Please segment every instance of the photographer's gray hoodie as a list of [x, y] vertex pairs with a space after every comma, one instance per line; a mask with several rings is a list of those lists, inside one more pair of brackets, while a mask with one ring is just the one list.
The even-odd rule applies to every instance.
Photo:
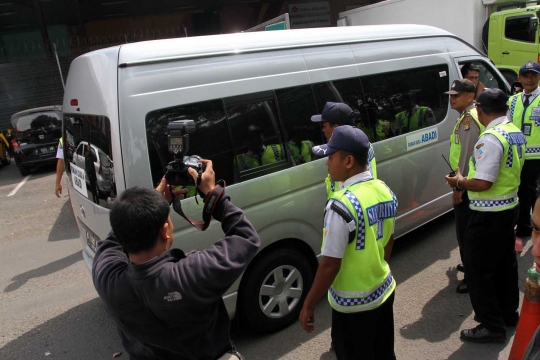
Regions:
[[108, 313], [115, 321], [119, 329], [123, 344], [131, 359], [165, 359], [214, 360], [232, 348], [229, 333], [230, 322], [222, 297], [227, 290], [242, 273], [255, 255], [260, 244], [258, 235], [241, 210], [232, 204], [228, 195], [224, 194], [214, 209], [213, 217], [221, 223], [225, 236], [208, 249], [187, 254], [179, 249], [172, 249], [141, 265], [132, 265], [111, 231], [106, 240], [100, 242], [94, 259], [92, 273], [94, 285]]

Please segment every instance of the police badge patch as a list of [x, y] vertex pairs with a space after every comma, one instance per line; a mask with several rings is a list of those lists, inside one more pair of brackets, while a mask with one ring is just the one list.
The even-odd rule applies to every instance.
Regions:
[[467, 118], [463, 120], [463, 125], [464, 131], [466, 131], [470, 130], [471, 119], [469, 118]]

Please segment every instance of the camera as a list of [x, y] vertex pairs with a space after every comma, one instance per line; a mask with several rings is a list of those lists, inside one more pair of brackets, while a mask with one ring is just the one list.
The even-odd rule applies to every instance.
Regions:
[[170, 153], [174, 155], [174, 160], [169, 163], [166, 167], [166, 179], [169, 185], [176, 186], [196, 186], [195, 181], [188, 171], [189, 168], [194, 168], [200, 175], [205, 171], [205, 166], [200, 161], [202, 157], [195, 155], [187, 156], [189, 149], [189, 134], [195, 132], [195, 122], [192, 120], [180, 120], [169, 123], [167, 127], [168, 149]]

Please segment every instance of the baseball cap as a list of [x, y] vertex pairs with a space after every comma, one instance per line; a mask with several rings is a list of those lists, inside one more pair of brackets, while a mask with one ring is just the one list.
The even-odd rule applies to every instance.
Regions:
[[310, 121], [317, 122], [329, 122], [333, 124], [342, 125], [354, 125], [354, 113], [351, 108], [347, 105], [343, 103], [327, 102], [323, 109], [322, 114], [312, 116]]
[[460, 79], [462, 80], [455, 80], [452, 84], [451, 89], [448, 91], [444, 93], [446, 94], [453, 95], [465, 92], [471, 93], [475, 93], [475, 86], [470, 80], [464, 79]]
[[478, 96], [476, 102], [476, 106], [482, 108], [498, 108], [502, 107], [506, 105], [508, 100], [508, 96], [504, 92], [499, 89], [495, 88], [487, 88]]
[[527, 72], [531, 72], [540, 73], [540, 65], [536, 62], [530, 61], [523, 65], [522, 65], [519, 71], [519, 75], [521, 75]]
[[320, 157], [331, 155], [337, 151], [341, 150], [356, 154], [368, 153], [369, 149], [369, 140], [363, 131], [355, 127], [348, 125], [338, 127], [334, 130], [329, 142], [325, 145], [315, 146], [312, 149], [312, 153]]

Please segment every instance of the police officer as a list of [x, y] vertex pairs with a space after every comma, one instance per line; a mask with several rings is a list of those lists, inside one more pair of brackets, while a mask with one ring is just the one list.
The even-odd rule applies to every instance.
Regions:
[[55, 190], [55, 194], [59, 199], [63, 191], [62, 190], [61, 180], [65, 169], [64, 164], [63, 140], [62, 136], [59, 140], [59, 143], [57, 147], [57, 151], [56, 156], [57, 160], [56, 173]]
[[288, 148], [290, 152], [294, 162], [296, 165], [306, 163], [311, 161], [311, 150], [314, 145], [311, 140], [302, 140], [304, 135], [310, 131], [306, 126], [297, 126], [292, 129], [291, 136], [291, 140], [287, 144]]
[[376, 106], [368, 106], [367, 109], [368, 118], [361, 122], [356, 125], [356, 127], [363, 131], [369, 139], [371, 143], [381, 141], [386, 139], [389, 135], [390, 124], [389, 121], [380, 119], [379, 118], [378, 110]]
[[517, 193], [525, 152], [525, 138], [522, 132], [506, 117], [508, 96], [499, 89], [490, 88], [485, 90], [478, 96], [476, 104], [480, 122], [487, 128], [477, 141], [470, 161], [468, 178], [463, 177], [458, 167], [456, 177], [446, 177], [450, 187], [468, 191], [471, 213], [465, 232], [465, 268], [467, 272], [467, 285], [476, 320], [480, 323], [477, 327], [461, 331], [462, 340], [477, 342], [506, 341], [506, 326], [515, 326], [519, 318], [517, 311], [519, 303], [519, 293], [516, 255], [514, 249], [514, 227], [518, 212], [518, 198]]
[[[351, 108], [347, 104], [341, 103], [327, 102], [324, 107], [322, 114], [312, 116], [310, 121], [317, 122], [321, 122], [322, 126], [322, 131], [328, 143], [334, 131], [338, 126], [345, 125], [354, 126], [354, 121], [355, 115]], [[337, 183], [328, 175], [325, 180], [327, 193], [327, 197], [330, 198], [336, 189], [343, 189], [343, 183]], [[375, 154], [370, 142], [369, 146], [368, 167], [374, 178], [377, 178], [376, 163]], [[320, 156], [325, 156], [325, 154], [321, 152]]]
[[[475, 96], [475, 85], [470, 81], [466, 79], [454, 81], [450, 90], [446, 92], [450, 97], [450, 102], [451, 108], [458, 111], [461, 114], [457, 120], [450, 138], [450, 154], [449, 159], [452, 169], [460, 168], [463, 175], [467, 175], [469, 170], [468, 163], [479, 135], [483, 132], [484, 126], [479, 122], [478, 118], [477, 111], [473, 104]], [[470, 216], [469, 201], [466, 190], [458, 190], [454, 187], [453, 192], [453, 198], [454, 211], [456, 222], [456, 234], [458, 242], [461, 260], [464, 261], [464, 246], [465, 226]], [[456, 290], [459, 293], [467, 293], [468, 291], [465, 277], [464, 279], [458, 286]], [[460, 263], [457, 269], [464, 272], [464, 267]]]
[[252, 125], [248, 127], [248, 137], [247, 142], [248, 152], [238, 155], [234, 164], [234, 166], [237, 170], [235, 174], [239, 171], [243, 171], [255, 168], [262, 165], [278, 162], [279, 161], [285, 159], [282, 145], [278, 144], [264, 145], [264, 137], [261, 129], [257, 126]]
[[314, 332], [314, 309], [317, 302], [327, 293], [329, 302], [332, 308], [332, 342], [338, 359], [395, 359], [394, 348], [394, 327], [393, 312], [394, 292], [396, 284], [387, 262], [392, 249], [394, 223], [397, 210], [397, 200], [391, 190], [381, 181], [373, 178], [368, 168], [369, 140], [362, 131], [352, 126], [345, 125], [336, 128], [328, 144], [314, 147], [312, 152], [318, 156], [329, 156], [326, 164], [332, 181], [344, 181], [344, 189], [335, 192], [327, 203], [324, 224], [322, 251], [322, 258], [311, 289], [306, 298], [300, 314], [301, 327], [308, 332]]
[[521, 183], [518, 193], [520, 204], [516, 232], [516, 242], [515, 247], [517, 252], [523, 251], [523, 242], [520, 237], [531, 236], [530, 214], [536, 200], [535, 195], [535, 185], [540, 176], [540, 95], [540, 89], [538, 85], [540, 77], [540, 65], [536, 62], [526, 62], [520, 69], [518, 80], [523, 84], [523, 92], [515, 95], [510, 98], [508, 103], [509, 107], [508, 117], [513, 121], [514, 125], [522, 131], [526, 138], [527, 142], [525, 154], [525, 163], [521, 175]]
[[398, 113], [395, 117], [396, 121], [395, 126], [398, 126], [395, 130], [395, 134], [403, 134], [437, 124], [433, 112], [429, 107], [419, 106], [416, 103], [416, 98], [414, 94], [410, 93], [406, 93], [401, 96], [400, 104], [405, 110]]

